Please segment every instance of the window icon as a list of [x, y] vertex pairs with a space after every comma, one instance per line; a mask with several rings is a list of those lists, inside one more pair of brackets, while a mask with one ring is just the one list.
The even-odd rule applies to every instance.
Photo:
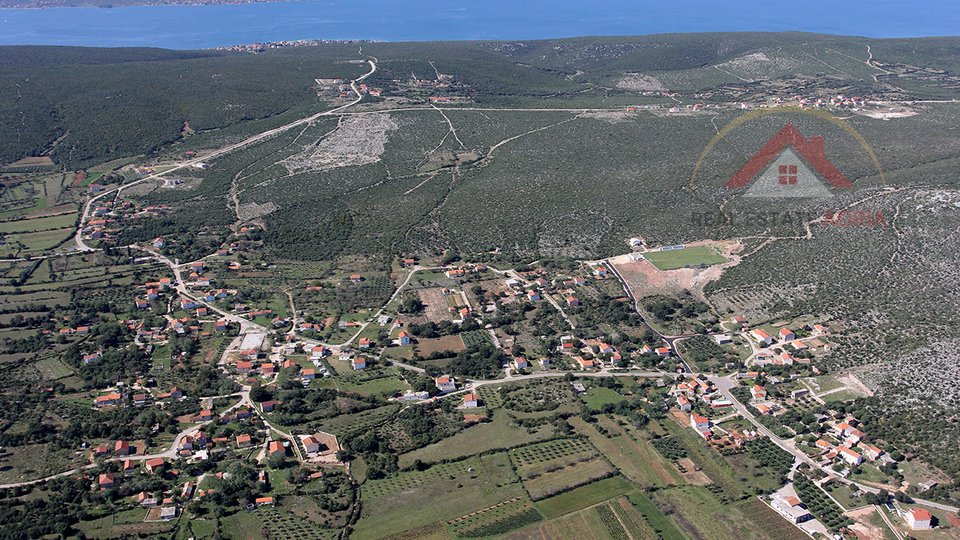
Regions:
[[778, 183], [781, 185], [797, 185], [797, 165], [779, 165]]

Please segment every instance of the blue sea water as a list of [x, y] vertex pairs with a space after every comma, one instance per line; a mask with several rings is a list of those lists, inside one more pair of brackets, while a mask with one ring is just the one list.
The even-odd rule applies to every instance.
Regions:
[[800, 31], [875, 37], [904, 37], [954, 35], [960, 33], [960, 0], [806, 0], [798, 3], [772, 0], [305, 0], [289, 2], [199, 6], [157, 6], [104, 8], [0, 9], [0, 44], [46, 44], [100, 46], [148, 46], [187, 49], [292, 39], [370, 39], [387, 41], [525, 39], [598, 35], [631, 35], [678, 32], [749, 31]]

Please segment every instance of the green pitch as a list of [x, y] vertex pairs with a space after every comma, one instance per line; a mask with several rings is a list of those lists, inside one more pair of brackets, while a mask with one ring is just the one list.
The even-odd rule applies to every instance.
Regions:
[[707, 246], [699, 246], [674, 250], [643, 253], [644, 257], [660, 270], [672, 270], [689, 266], [710, 265], [721, 263], [727, 260], [711, 247]]

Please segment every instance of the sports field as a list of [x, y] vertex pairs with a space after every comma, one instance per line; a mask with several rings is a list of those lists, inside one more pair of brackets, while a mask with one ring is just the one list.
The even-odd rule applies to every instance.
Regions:
[[713, 248], [709, 246], [694, 246], [675, 250], [647, 252], [643, 253], [644, 258], [651, 262], [654, 266], [660, 270], [672, 270], [687, 267], [694, 267], [702, 265], [711, 265], [726, 262], [727, 259], [722, 256]]

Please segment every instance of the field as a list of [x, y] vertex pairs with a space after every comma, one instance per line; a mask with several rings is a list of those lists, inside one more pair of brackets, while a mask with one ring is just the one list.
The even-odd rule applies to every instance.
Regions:
[[601, 480], [550, 498], [539, 501], [535, 505], [545, 517], [552, 518], [567, 514], [629, 492], [633, 489], [632, 485], [622, 477], [617, 476], [612, 478]]
[[554, 437], [552, 428], [549, 424], [532, 430], [515, 426], [509, 415], [503, 412], [496, 412], [492, 421], [473, 425], [445, 440], [401, 455], [399, 459], [401, 467], [410, 464], [417, 459], [428, 462], [446, 459], [458, 458], [476, 453], [494, 449], [508, 448]]
[[635, 436], [605, 417], [601, 417], [600, 424], [614, 436], [608, 437], [600, 434], [595, 427], [577, 419], [569, 420], [577, 432], [587, 436], [606, 458], [610, 460], [624, 476], [641, 485], [650, 486], [676, 484], [677, 478], [671, 467], [660, 458], [646, 439]]
[[437, 338], [419, 339], [416, 341], [415, 349], [421, 357], [429, 357], [432, 353], [451, 352], [455, 353], [464, 350], [465, 347], [462, 338], [458, 335], [450, 335]]
[[436, 465], [424, 471], [400, 472], [386, 479], [368, 481], [361, 489], [364, 510], [355, 530], [356, 538], [376, 538], [433, 524], [445, 516], [450, 520], [499, 503], [525, 496], [506, 454], [502, 453]]
[[713, 248], [709, 246], [695, 246], [665, 251], [658, 251], [644, 252], [642, 256], [661, 271], [674, 270], [680, 268], [707, 266], [726, 262], [727, 259], [722, 256]]

